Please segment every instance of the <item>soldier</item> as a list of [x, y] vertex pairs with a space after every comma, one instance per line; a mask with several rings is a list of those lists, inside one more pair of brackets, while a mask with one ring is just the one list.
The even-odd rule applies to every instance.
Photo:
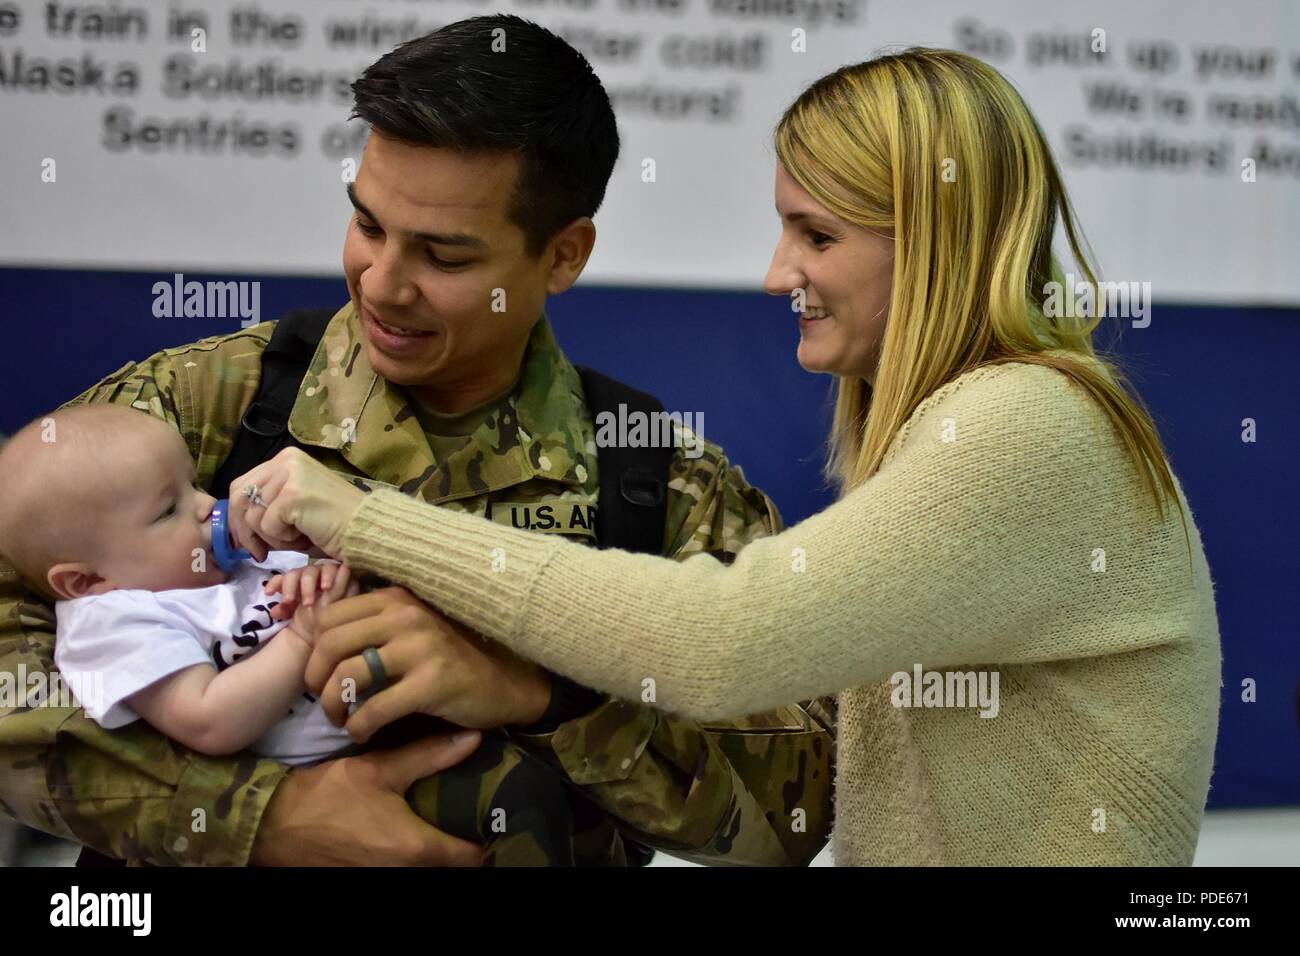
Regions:
[[[618, 138], [607, 95], [583, 57], [553, 34], [513, 16], [464, 20], [393, 50], [370, 67], [354, 87], [355, 113], [372, 127], [365, 157], [349, 195], [357, 211], [346, 236], [344, 261], [351, 301], [330, 320], [293, 401], [288, 431], [314, 458], [368, 486], [387, 484], [432, 503], [515, 523], [533, 509], [550, 505], [554, 531], [594, 542], [586, 516], [598, 503], [599, 475], [592, 413], [581, 380], [557, 346], [544, 314], [545, 296], [569, 289], [583, 269], [596, 238], [592, 222], [617, 156]], [[369, 754], [293, 771], [251, 754], [223, 760], [191, 752], [142, 724], [106, 733], [77, 710], [30, 706], [0, 713], [0, 810], [31, 826], [72, 839], [116, 858], [166, 864], [473, 861], [473, 856], [426, 832], [400, 799], [412, 782], [463, 756], [463, 751], [407, 745], [389, 756]], [[463, 632], [466, 650], [484, 669], [484, 697], [525, 700], [524, 686], [550, 688], [550, 705], [517, 714], [508, 736], [555, 765], [600, 812], [575, 838], [582, 858], [623, 863], [627, 852], [607, 821], [633, 840], [704, 862], [805, 865], [825, 842], [830, 817], [830, 710], [825, 700], [719, 725], [701, 726], [577, 687], [513, 659], [487, 653], [477, 636]], [[257, 393], [272, 323], [157, 353], [120, 369], [72, 401], [128, 405], [173, 424], [188, 443], [202, 487], [213, 485]], [[662, 553], [680, 558], [703, 551], [727, 558], [753, 539], [781, 529], [776, 509], [711, 442], [699, 456], [678, 447], [671, 460]], [[54, 644], [52, 610], [5, 568], [0, 569], [0, 671], [50, 671]], [[420, 627], [459, 628], [420, 603]], [[503, 34], [510, 55], [492, 50]]]

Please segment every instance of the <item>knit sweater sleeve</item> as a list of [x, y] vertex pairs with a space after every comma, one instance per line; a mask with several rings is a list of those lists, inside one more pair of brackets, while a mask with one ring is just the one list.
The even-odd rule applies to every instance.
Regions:
[[678, 562], [653, 556], [597, 550], [431, 507], [392, 491], [376, 491], [358, 508], [344, 535], [344, 558], [355, 567], [383, 575], [522, 654], [587, 685], [636, 700], [653, 685], [656, 707], [698, 719], [734, 717], [888, 678], [921, 662], [926, 667], [1056, 660], [1137, 649], [1168, 637], [1142, 628], [1081, 628], [1071, 616], [1089, 618], [1110, 600], [1112, 588], [1137, 586], [1139, 575], [1089, 573], [1098, 546], [1131, 552], [1159, 521], [1116, 437], [1091, 399], [1054, 370], [1022, 364], [979, 368], [932, 394], [912, 416], [876, 475], [828, 509], [773, 537], [748, 544], [729, 567], [704, 554]]

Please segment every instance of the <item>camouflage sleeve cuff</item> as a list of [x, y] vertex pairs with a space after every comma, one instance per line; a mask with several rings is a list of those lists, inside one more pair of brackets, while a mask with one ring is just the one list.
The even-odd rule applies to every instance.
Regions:
[[229, 778], [230, 761], [221, 762], [224, 773], [214, 773], [209, 761], [199, 756], [192, 760], [181, 777], [168, 814], [162, 853], [176, 865], [247, 866], [261, 818], [275, 790], [290, 768], [275, 761], [244, 753], [239, 757], [235, 779]]
[[657, 718], [653, 710], [616, 699], [608, 699], [606, 703], [582, 717], [564, 723], [552, 733], [531, 734], [517, 730], [510, 732], [510, 738], [527, 748], [549, 752], [575, 785], [583, 786], [627, 779], [649, 745], [657, 724]]

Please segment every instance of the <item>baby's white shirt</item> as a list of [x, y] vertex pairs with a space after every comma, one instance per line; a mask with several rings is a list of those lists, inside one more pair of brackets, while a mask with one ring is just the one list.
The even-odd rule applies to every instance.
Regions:
[[[80, 688], [87, 699], [78, 701], [88, 716], [106, 729], [117, 729], [140, 718], [125, 701], [131, 696], [162, 679], [194, 665], [209, 664], [221, 671], [256, 652], [289, 622], [271, 619], [270, 611], [280, 600], [263, 592], [272, 574], [303, 566], [309, 559], [299, 552], [270, 552], [264, 562], [243, 561], [223, 584], [200, 588], [160, 591], [125, 589], [55, 603], [57, 628], [55, 667], [72, 688]], [[304, 693], [281, 720], [249, 749], [290, 765], [310, 764], [329, 757], [353, 742], [344, 729], [333, 727], [312, 695]]]

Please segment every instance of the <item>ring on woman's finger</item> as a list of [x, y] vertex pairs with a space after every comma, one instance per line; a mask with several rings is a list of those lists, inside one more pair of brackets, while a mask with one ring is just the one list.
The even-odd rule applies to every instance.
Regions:
[[243, 486], [242, 493], [253, 505], [266, 508], [269, 504], [261, 497], [257, 484]]
[[386, 670], [376, 647], [371, 646], [364, 649], [362, 656], [369, 669], [371, 678], [371, 685], [369, 693], [374, 694], [388, 685], [389, 680]]

